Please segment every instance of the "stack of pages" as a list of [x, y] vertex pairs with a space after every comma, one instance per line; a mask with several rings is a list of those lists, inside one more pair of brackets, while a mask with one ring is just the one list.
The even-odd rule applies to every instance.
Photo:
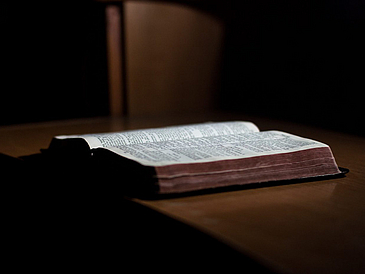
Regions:
[[122, 184], [130, 184], [136, 190], [143, 192], [168, 193], [178, 193], [220, 187], [305, 178], [341, 174], [329, 146], [317, 141], [278, 131], [260, 131], [257, 126], [250, 122], [233, 121], [227, 122], [205, 123], [161, 128], [97, 134], [61, 136], [54, 137], [50, 145], [49, 150], [56, 153], [63, 152], [82, 151], [100, 163], [104, 163], [101, 168], [108, 168], [108, 164], [113, 167], [114, 172], [120, 172], [126, 178], [134, 178], [123, 181]]

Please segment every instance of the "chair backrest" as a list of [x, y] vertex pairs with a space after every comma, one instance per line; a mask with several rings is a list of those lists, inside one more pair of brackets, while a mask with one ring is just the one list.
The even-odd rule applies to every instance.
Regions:
[[[118, 115], [122, 113], [132, 116], [193, 112], [209, 110], [215, 108], [216, 92], [218, 91], [224, 31], [224, 23], [220, 18], [202, 10], [180, 4], [164, 2], [125, 1], [121, 12], [120, 6], [107, 6], [109, 55], [109, 84], [111, 113]], [[122, 20], [122, 29], [117, 29], [120, 24], [118, 20]], [[121, 48], [120, 53], [116, 50], [118, 43]], [[121, 32], [123, 37], [118, 38]]]

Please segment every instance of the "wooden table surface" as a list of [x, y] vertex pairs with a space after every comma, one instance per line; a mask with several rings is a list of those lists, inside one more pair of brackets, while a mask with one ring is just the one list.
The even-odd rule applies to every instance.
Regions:
[[257, 124], [261, 130], [270, 129], [281, 130], [318, 140], [330, 145], [339, 166], [347, 168], [351, 171], [344, 178], [268, 187], [245, 189], [227, 192], [154, 200], [145, 200], [133, 198], [132, 202], [154, 210], [186, 224], [219, 240], [235, 250], [248, 255], [274, 271], [293, 273], [365, 273], [365, 139], [361, 137], [293, 123], [245, 116], [229, 115], [196, 115], [191, 117], [171, 117], [159, 118], [155, 117], [130, 119], [122, 118], [98, 118], [48, 122], [33, 124], [5, 126], [0, 129], [0, 152], [15, 157], [37, 153], [40, 148], [47, 148], [52, 137], [56, 135], [116, 131], [128, 129], [154, 127], [197, 122], [227, 120], [250, 120]]

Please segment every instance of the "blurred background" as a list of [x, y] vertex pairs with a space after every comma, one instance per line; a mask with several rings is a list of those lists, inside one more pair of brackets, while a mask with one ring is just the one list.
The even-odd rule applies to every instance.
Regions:
[[[125, 1], [122, 8], [115, 6], [119, 1], [81, 1], [76, 4], [71, 1], [56, 3], [20, 3], [2, 4], [0, 17], [1, 23], [1, 125], [86, 117], [107, 116], [116, 113], [112, 110], [110, 100], [115, 90], [122, 89], [120, 114], [132, 116], [181, 114], [210, 111], [226, 111], [263, 117], [276, 118], [338, 130], [365, 136], [363, 94], [365, 90], [364, 75], [364, 57], [365, 3], [359, 0], [319, 1], [270, 1], [266, 0], [250, 1], [197, 1], [189, 0], [184, 1]], [[118, 77], [110, 77], [113, 64], [117, 66], [122, 64], [123, 68]], [[122, 48], [119, 56], [111, 53], [119, 41]]]

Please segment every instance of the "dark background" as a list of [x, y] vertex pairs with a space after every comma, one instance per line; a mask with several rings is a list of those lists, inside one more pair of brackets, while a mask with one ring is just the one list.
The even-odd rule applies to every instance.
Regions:
[[232, 6], [230, 19], [228, 23], [228, 35], [226, 43], [226, 58], [222, 98], [223, 106], [227, 109], [233, 109], [270, 117], [276, 117], [346, 131], [365, 134], [362, 120], [365, 116], [363, 94], [365, 90], [364, 77], [365, 45], [364, 41], [365, 25], [364, 1], [350, 0], [334, 1], [236, 1]]
[[[224, 12], [216, 10], [226, 23], [226, 33], [222, 66], [222, 76], [218, 105], [219, 109], [288, 120], [364, 135], [363, 117], [365, 113], [363, 105], [364, 81], [364, 17], [364, 1], [359, 0], [321, 1], [226, 1]], [[1, 113], [0, 125], [48, 120], [109, 115], [105, 35], [105, 25], [104, 4], [88, 1], [63, 4], [52, 3], [47, 5], [15, 3], [1, 7], [1, 83]]]
[[58, 1], [57, 3], [37, 4], [9, 4], [2, 10], [5, 14], [1, 16], [2, 56], [2, 64], [1, 119], [1, 124], [18, 123], [47, 120], [104, 115], [108, 115], [107, 76], [104, 12], [103, 6], [89, 1], [75, 3]]

